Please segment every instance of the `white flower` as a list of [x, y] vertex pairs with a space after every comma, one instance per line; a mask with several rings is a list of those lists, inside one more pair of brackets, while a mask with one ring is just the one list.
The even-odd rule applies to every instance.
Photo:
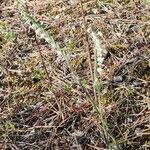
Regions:
[[103, 69], [99, 67], [98, 69], [97, 67], [97, 71], [100, 75], [103, 71]]
[[98, 57], [97, 60], [98, 65], [101, 65], [103, 63], [104, 59], [103, 57]]

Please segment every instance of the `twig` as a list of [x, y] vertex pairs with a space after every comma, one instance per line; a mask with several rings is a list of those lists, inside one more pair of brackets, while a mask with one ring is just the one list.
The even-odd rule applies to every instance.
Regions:
[[85, 17], [83, 6], [82, 0], [80, 0], [81, 13], [82, 13], [83, 22], [85, 34], [85, 38], [87, 49], [88, 55], [88, 59], [90, 71], [92, 82], [94, 79], [92, 68], [92, 62], [91, 58], [90, 47], [88, 39], [87, 28], [87, 23]]
[[50, 84], [51, 84], [52, 81], [50, 76], [49, 75], [48, 71], [46, 67], [46, 65], [44, 61], [44, 60], [41, 49], [39, 45], [39, 43], [36, 37], [36, 34], [34, 32], [34, 37], [37, 44], [38, 49], [40, 56], [42, 64], [44, 68], [45, 72]]

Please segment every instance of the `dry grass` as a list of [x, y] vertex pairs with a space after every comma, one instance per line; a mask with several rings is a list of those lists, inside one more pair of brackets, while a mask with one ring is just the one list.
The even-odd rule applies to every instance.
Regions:
[[[108, 149], [108, 145], [113, 143], [107, 143], [106, 137], [104, 137], [103, 130], [101, 126], [102, 121], [98, 119], [92, 105], [79, 85], [74, 81], [68, 68], [64, 62], [49, 45], [42, 39], [38, 39], [38, 46], [34, 36], [34, 31], [23, 25], [18, 12], [16, 2], [3, 0], [0, 3], [0, 149], [5, 150], [40, 150], [45, 149], [74, 150], [101, 150]], [[92, 26], [99, 35], [103, 46], [108, 52], [108, 56], [105, 58], [103, 74], [98, 76], [101, 80], [101, 88], [102, 92], [99, 101], [104, 107], [105, 112], [104, 116], [107, 120], [111, 135], [115, 138], [118, 143], [119, 149], [125, 149], [134, 150], [138, 149], [145, 150], [150, 148], [150, 88], [150, 16], [150, 4], [145, 1], [124, 1], [104, 1], [84, 0], [83, 2], [85, 17], [87, 21], [87, 26]], [[51, 1], [45, 0], [42, 4], [40, 0], [34, 0], [27, 3], [29, 9], [34, 15], [36, 19], [42, 22], [47, 30], [52, 34], [62, 47], [66, 47], [66, 51], [73, 67], [78, 74], [91, 96], [94, 96], [87, 54], [85, 36], [85, 28], [83, 24], [83, 18], [79, 2], [68, 0]], [[44, 67], [41, 61], [38, 49], [40, 48], [46, 68], [49, 74], [50, 82], [47, 78]], [[93, 44], [89, 35], [89, 42], [91, 54], [93, 58]], [[115, 145], [111, 149], [116, 150]], [[92, 66], [95, 61], [92, 59]]]

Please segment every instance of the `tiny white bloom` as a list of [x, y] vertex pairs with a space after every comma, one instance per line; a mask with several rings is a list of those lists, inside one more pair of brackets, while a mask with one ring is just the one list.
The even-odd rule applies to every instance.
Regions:
[[103, 71], [103, 69], [99, 67], [98, 69], [97, 67], [97, 72], [100, 73], [104, 72]]
[[98, 64], [101, 65], [103, 63], [104, 59], [103, 57], [98, 57], [97, 60]]

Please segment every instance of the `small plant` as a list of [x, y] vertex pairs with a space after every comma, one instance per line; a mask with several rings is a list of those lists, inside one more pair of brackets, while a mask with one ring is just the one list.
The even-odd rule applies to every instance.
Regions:
[[[104, 111], [102, 103], [100, 102], [101, 96], [101, 90], [102, 85], [97, 76], [97, 71], [103, 72], [101, 71], [103, 71], [101, 67], [102, 63], [104, 59], [102, 56], [102, 52], [103, 50], [100, 44], [98, 37], [97, 37], [95, 32], [90, 28], [88, 31], [90, 33], [93, 40], [94, 46], [94, 60], [95, 58], [94, 67], [94, 72], [93, 74], [92, 67], [90, 69], [91, 73], [94, 78], [93, 83], [93, 89], [94, 97], [93, 97], [89, 94], [88, 90], [85, 85], [85, 82], [79, 78], [76, 72], [73, 68], [71, 64], [64, 48], [60, 48], [59, 44], [55, 41], [53, 37], [45, 30], [41, 24], [34, 19], [32, 15], [28, 10], [26, 6], [26, 1], [24, 0], [18, 0], [18, 7], [21, 17], [25, 22], [25, 24], [29, 25], [30, 29], [31, 27], [39, 37], [44, 39], [50, 44], [53, 49], [55, 49], [58, 55], [62, 56], [62, 59], [64, 59], [68, 68], [69, 68], [74, 80], [81, 88], [86, 95], [93, 106], [93, 108], [99, 119], [100, 119], [101, 125], [102, 131], [103, 129], [104, 139], [105, 139], [109, 149], [113, 148], [112, 147], [112, 145], [118, 148], [119, 149], [116, 141], [109, 131], [109, 128], [107, 124], [107, 120], [104, 116]], [[68, 86], [63, 87], [67, 90], [71, 89]], [[90, 54], [89, 55], [89, 61], [91, 61]], [[72, 47], [75, 45], [68, 45]], [[92, 63], [90, 62], [89, 64], [91, 65]]]
[[8, 28], [8, 23], [5, 21], [0, 21], [0, 58], [2, 58], [6, 56], [10, 51], [10, 50], [14, 45], [15, 37], [16, 39], [15, 33]]
[[42, 72], [38, 70], [34, 70], [31, 77], [34, 82], [36, 82], [40, 81], [43, 77], [43, 73]]
[[6, 121], [5, 123], [0, 121], [0, 130], [2, 131], [6, 131], [1, 135], [4, 140], [3, 147], [3, 148], [8, 144], [6, 144], [8, 141], [8, 136], [9, 132], [13, 131], [14, 129], [15, 131], [15, 127], [14, 124], [10, 121]]
[[1, 42], [6, 43], [11, 43], [9, 44], [13, 43], [14, 39], [15, 39], [15, 35], [14, 32], [13, 32], [8, 29], [8, 25], [7, 22], [3, 21], [0, 21], [0, 34]]

